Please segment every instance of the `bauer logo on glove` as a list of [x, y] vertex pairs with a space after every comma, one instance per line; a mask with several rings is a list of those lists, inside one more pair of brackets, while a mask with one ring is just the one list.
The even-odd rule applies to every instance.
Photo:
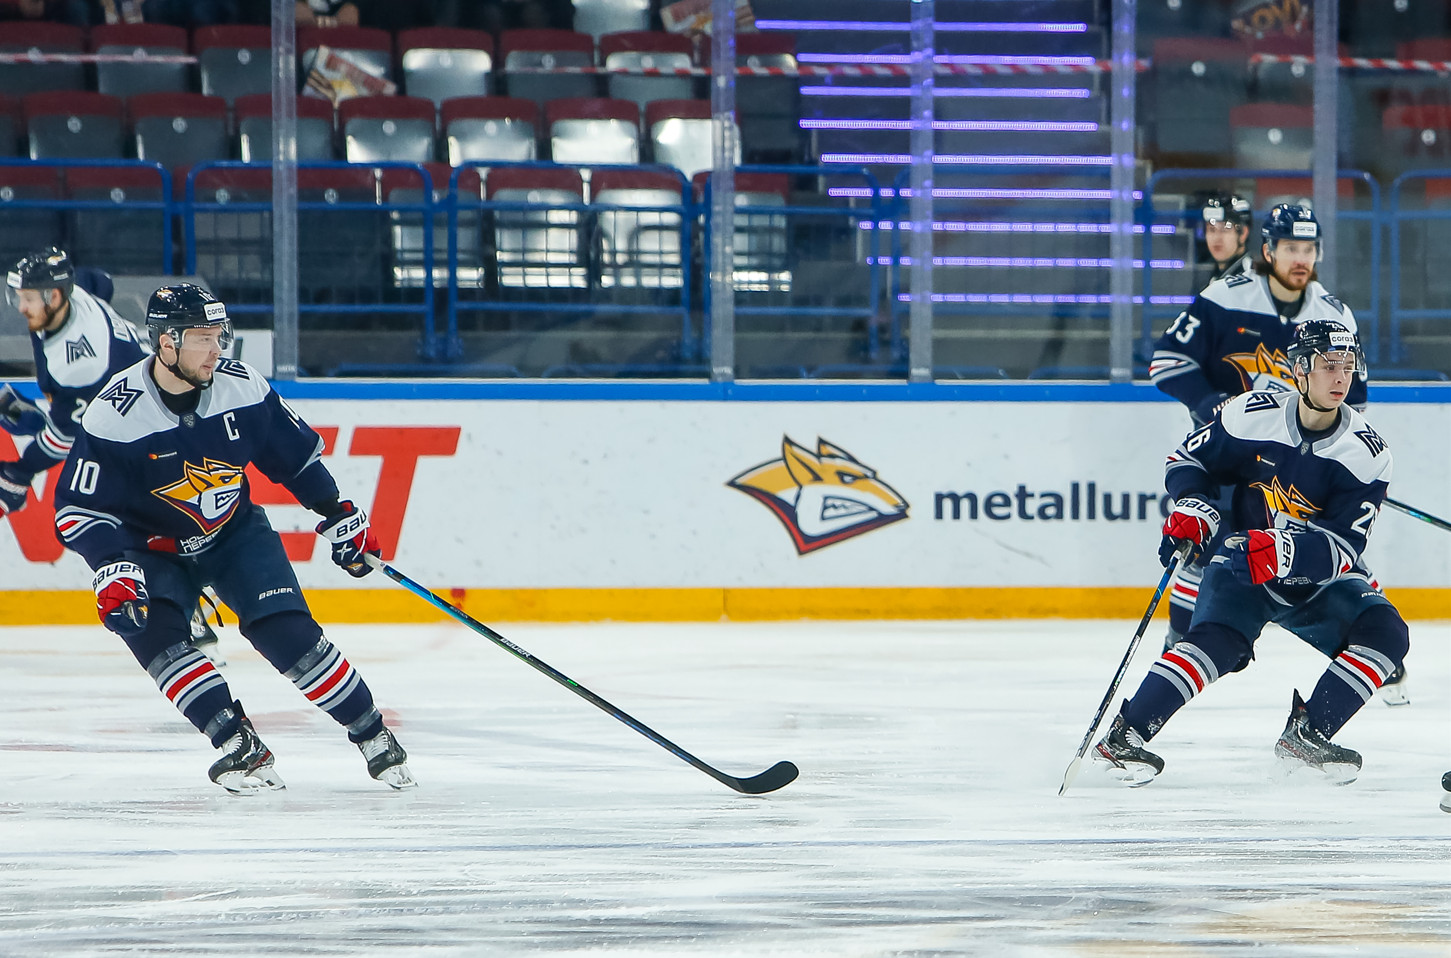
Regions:
[[338, 509], [316, 526], [317, 533], [332, 543], [332, 560], [354, 577], [363, 577], [372, 571], [372, 567], [366, 563], [365, 555], [380, 556], [381, 548], [371, 529], [366, 512], [349, 501], [338, 503]]
[[1174, 509], [1167, 518], [1162, 529], [1163, 538], [1159, 552], [1161, 562], [1166, 568], [1181, 544], [1186, 542], [1192, 544], [1186, 559], [1192, 563], [1201, 555], [1218, 530], [1220, 519], [1219, 511], [1203, 500], [1193, 497], [1185, 497], [1177, 502]]
[[1283, 530], [1252, 530], [1241, 536], [1235, 536], [1225, 542], [1231, 550], [1230, 557], [1231, 570], [1241, 581], [1257, 585], [1273, 580], [1284, 580], [1290, 576], [1295, 557], [1295, 542], [1293, 533]]

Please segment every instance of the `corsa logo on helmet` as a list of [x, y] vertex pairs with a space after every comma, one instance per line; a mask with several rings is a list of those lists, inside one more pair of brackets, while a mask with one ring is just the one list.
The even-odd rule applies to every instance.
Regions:
[[816, 454], [783, 435], [782, 456], [755, 466], [730, 480], [727, 485], [757, 499], [775, 514], [791, 537], [800, 556], [908, 517], [908, 503], [872, 469], [839, 447], [819, 437]]

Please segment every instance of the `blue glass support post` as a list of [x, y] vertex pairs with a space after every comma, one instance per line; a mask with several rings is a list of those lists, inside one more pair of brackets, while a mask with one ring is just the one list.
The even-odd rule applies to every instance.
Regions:
[[293, 0], [271, 0], [272, 79], [272, 181], [274, 378], [286, 380], [296, 379], [298, 362], [298, 256], [296, 98], [297, 92], [295, 26], [295, 8]]
[[911, 7], [911, 151], [910, 244], [911, 298], [909, 318], [908, 374], [911, 381], [930, 381], [933, 377], [933, 323], [932, 310], [933, 222], [934, 218], [933, 185], [935, 94], [934, 56], [935, 36], [935, 0], [913, 0]]
[[1135, 103], [1137, 72], [1135, 45], [1136, 0], [1113, 0], [1113, 21], [1110, 111], [1112, 164], [1111, 169], [1111, 250], [1109, 355], [1110, 379], [1115, 382], [1131, 381], [1134, 331], [1133, 312], [1133, 244], [1135, 156]]
[[713, 161], [709, 226], [710, 269], [708, 281], [711, 290], [709, 349], [709, 361], [712, 381], [725, 382], [734, 379], [735, 352], [734, 303], [734, 254], [735, 194], [734, 169], [736, 150], [735, 101], [736, 59], [734, 0], [712, 0], [712, 29], [711, 90]]
[[1314, 134], [1312, 158], [1313, 184], [1313, 200], [1322, 233], [1324, 260], [1316, 266], [1321, 280], [1332, 293], [1337, 292], [1336, 277], [1337, 246], [1336, 241], [1338, 122], [1338, 48], [1339, 0], [1315, 0], [1313, 10], [1315, 59], [1313, 77], [1313, 104]]

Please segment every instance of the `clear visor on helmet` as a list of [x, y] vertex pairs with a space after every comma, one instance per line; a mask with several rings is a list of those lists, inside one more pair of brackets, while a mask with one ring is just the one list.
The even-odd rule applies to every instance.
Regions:
[[1331, 372], [1348, 372], [1359, 376], [1364, 380], [1368, 374], [1363, 354], [1358, 348], [1349, 347], [1342, 349], [1333, 349], [1311, 354], [1308, 358], [1309, 365], [1308, 369]]
[[179, 330], [174, 328], [166, 330], [179, 348], [208, 348], [213, 345], [224, 352], [232, 346], [234, 337], [230, 319], [195, 327], [186, 327]]
[[20, 304], [21, 280], [20, 274], [12, 271], [8, 273], [5, 291], [5, 300], [8, 307], [18, 312]]

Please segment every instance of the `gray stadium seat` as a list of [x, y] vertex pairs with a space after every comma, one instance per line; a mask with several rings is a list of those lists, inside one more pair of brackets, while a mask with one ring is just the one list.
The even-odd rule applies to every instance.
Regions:
[[683, 281], [682, 206], [686, 203], [685, 180], [666, 171], [602, 169], [594, 171], [591, 181], [591, 204], [597, 207], [623, 207], [619, 209], [600, 208], [596, 213], [599, 242], [599, 284], [605, 288], [679, 288]]
[[196, 28], [193, 37], [193, 48], [198, 60], [201, 93], [221, 97], [230, 105], [241, 96], [270, 93], [272, 78], [271, 49], [271, 32], [269, 27], [254, 25], [215, 25]]
[[118, 159], [124, 157], [123, 142], [122, 101], [116, 97], [93, 92], [64, 90], [28, 94], [22, 102], [31, 159], [82, 158], [103, 158]]
[[583, 185], [580, 173], [569, 169], [504, 167], [491, 170], [485, 185], [490, 204], [519, 204], [516, 208], [495, 208], [492, 215], [498, 286], [504, 288], [527, 289], [582, 289], [589, 285], [581, 235], [581, 216], [579, 210], [560, 208], [583, 204]]
[[1249, 169], [1309, 169], [1313, 150], [1313, 108], [1296, 104], [1254, 103], [1234, 107], [1230, 112], [1233, 166]]
[[[0, 53], [15, 54], [36, 53], [81, 53], [84, 48], [84, 34], [80, 28], [65, 24], [35, 21], [6, 21], [0, 33]], [[0, 90], [17, 97], [34, 92], [68, 89], [82, 90], [86, 84], [83, 63], [38, 63], [20, 62], [16, 63], [0, 63]]]
[[399, 32], [397, 37], [404, 93], [411, 96], [428, 98], [438, 105], [451, 98], [465, 96], [483, 96], [492, 93], [493, 53], [493, 38], [485, 31], [445, 28], [421, 28]]
[[136, 157], [156, 162], [168, 167], [188, 167], [204, 162], [231, 158], [226, 117], [226, 101], [219, 97], [193, 93], [151, 93], [132, 96], [126, 105], [132, 121]]
[[472, 161], [525, 162], [537, 159], [537, 133], [539, 125], [539, 106], [532, 100], [507, 97], [460, 97], [445, 101], [441, 109], [441, 125], [446, 144], [448, 162], [453, 166]]
[[[654, 162], [676, 167], [688, 180], [698, 173], [713, 168], [713, 124], [710, 101], [702, 100], [656, 100], [646, 106], [646, 135], [651, 145]], [[741, 144], [739, 133], [736, 139], [737, 148], [735, 162], [741, 163]]]
[[[297, 152], [299, 161], [327, 161], [335, 159], [333, 144], [334, 111], [329, 101], [319, 98], [298, 96], [296, 100], [297, 118]], [[238, 136], [239, 158], [246, 162], [268, 162], [271, 158], [272, 141], [271, 102], [270, 94], [255, 94], [238, 98], [234, 106]]]
[[315, 59], [317, 49], [322, 46], [344, 53], [367, 72], [390, 80], [394, 78], [391, 34], [384, 30], [374, 28], [345, 26], [329, 27], [301, 26], [296, 31], [296, 48], [300, 56], [299, 77], [305, 77]]
[[[88, 45], [93, 53], [131, 57], [143, 55], [181, 57], [188, 53], [187, 35], [185, 29], [161, 24], [104, 24], [91, 28]], [[138, 62], [103, 62], [96, 64], [97, 88], [99, 92], [127, 98], [135, 94], [153, 92], [184, 92], [191, 89], [189, 64], [173, 62], [159, 63], [138, 60]]]
[[565, 98], [551, 101], [545, 105], [546, 125], [553, 162], [569, 164], [634, 164], [639, 162], [638, 108], [633, 102], [603, 98]]
[[435, 152], [434, 130], [435, 124], [435, 108], [432, 100], [409, 96], [351, 97], [338, 106], [338, 120], [344, 147], [344, 158], [349, 162], [432, 162]]
[[597, 41], [604, 35], [617, 32], [646, 30], [650, 26], [651, 0], [573, 0], [573, 27], [575, 31], [593, 36]]
[[[607, 69], [645, 69], [672, 70], [693, 67], [693, 45], [687, 37], [658, 31], [637, 31], [609, 34], [599, 39], [601, 63]], [[650, 101], [664, 99], [689, 99], [694, 96], [695, 78], [689, 75], [655, 76], [627, 73], [610, 73], [606, 80], [606, 93], [612, 98], [632, 100], [643, 109]]]
[[565, 30], [536, 29], [532, 30], [506, 30], [500, 36], [500, 57], [507, 95], [526, 98], [542, 104], [557, 98], [595, 97], [599, 91], [596, 77], [587, 73], [547, 72], [559, 68], [594, 67], [594, 41], [589, 35]]

